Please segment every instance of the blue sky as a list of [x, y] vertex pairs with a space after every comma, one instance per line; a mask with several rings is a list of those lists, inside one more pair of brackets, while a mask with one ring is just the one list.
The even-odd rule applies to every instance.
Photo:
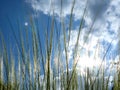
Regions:
[[[108, 59], [112, 60], [116, 58], [118, 54], [118, 43], [119, 39], [117, 38], [119, 34], [120, 18], [120, 0], [103, 0], [105, 1], [99, 0], [90, 0], [88, 1], [86, 17], [84, 17], [85, 26], [82, 29], [82, 34], [79, 41], [79, 46], [84, 48], [85, 51], [89, 51], [91, 54], [94, 53], [95, 53], [95, 49], [98, 42], [99, 42], [101, 48], [101, 52], [105, 53], [104, 51], [108, 46], [111, 43], [111, 47], [108, 54]], [[5, 0], [0, 2], [0, 31], [2, 32], [6, 42], [7, 47], [9, 47], [9, 45], [13, 45], [14, 47], [15, 41], [11, 31], [10, 25], [7, 18], [8, 16], [10, 20], [12, 25], [14, 26], [14, 30], [17, 36], [19, 32], [18, 32], [17, 28], [18, 28], [17, 24], [17, 20], [20, 22], [21, 26], [26, 27], [25, 24], [26, 23], [28, 24], [27, 27], [29, 27], [29, 21], [29, 17], [32, 16], [37, 20], [37, 19], [41, 19], [42, 21], [40, 24], [39, 28], [42, 29], [43, 29], [43, 25], [42, 27], [43, 21], [45, 25], [48, 21], [48, 18], [50, 18], [50, 20], [53, 13], [50, 11], [54, 10], [54, 13], [56, 16], [55, 18], [58, 23], [60, 22], [60, 16], [61, 18], [60, 11], [61, 7], [60, 6], [60, 0], [15, 0], [9, 1], [10, 0]], [[77, 38], [77, 35], [80, 21], [83, 14], [84, 9], [86, 4], [86, 0], [76, 0], [76, 2], [73, 11], [73, 26], [71, 32], [70, 44], [69, 44], [68, 48], [69, 60], [72, 60], [72, 56], [74, 45], [75, 47], [75, 42]], [[70, 0], [63, 0], [63, 11], [62, 16], [65, 20], [66, 30], [68, 27], [69, 23], [69, 19], [71, 11], [72, 3], [74, 1]], [[85, 33], [87, 33], [92, 23], [94, 18], [96, 15], [96, 13], [98, 13], [97, 18], [93, 27], [94, 30], [91, 33], [89, 37], [90, 38], [88, 42], [84, 45], [83, 46], [85, 36], [88, 35]], [[43, 37], [43, 32], [41, 29], [40, 33], [42, 38], [41, 37], [41, 41], [44, 41], [42, 35]], [[84, 60], [85, 59], [85, 55], [83, 55]], [[63, 35], [61, 35], [61, 40]], [[0, 43], [0, 48], [1, 46], [1, 41]], [[63, 51], [63, 56], [64, 54], [64, 49]], [[19, 39], [19, 37], [16, 38]]]
[[[11, 37], [11, 29], [8, 21], [8, 17], [9, 17], [11, 22], [15, 27], [13, 28], [17, 28], [16, 21], [17, 23], [17, 19], [25, 18], [21, 20], [22, 23], [26, 21], [24, 20], [27, 19], [27, 15], [30, 15], [26, 12], [29, 10], [28, 7], [26, 7], [27, 4], [23, 1], [25, 0], [19, 0], [21, 1], [17, 0], [10, 1], [8, 0], [3, 0], [5, 1], [1, 1], [0, 6], [0, 32], [1, 30], [3, 34], [5, 39], [7, 40], [6, 42], [8, 42], [9, 37]], [[11, 41], [13, 41], [12, 39]]]

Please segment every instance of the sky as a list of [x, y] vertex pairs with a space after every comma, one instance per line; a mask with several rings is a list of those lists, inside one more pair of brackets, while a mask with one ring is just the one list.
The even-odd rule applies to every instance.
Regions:
[[[104, 54], [105, 52], [110, 45], [109, 51], [106, 57], [108, 61], [109, 60], [115, 60], [119, 54], [118, 49], [119, 36], [120, 18], [120, 8], [119, 3], [120, 5], [120, 0], [88, 0], [88, 3], [87, 0], [75, 0], [75, 5], [73, 11], [73, 27], [71, 31], [71, 35], [70, 42], [68, 49], [69, 58], [71, 61], [74, 45], [75, 47], [75, 42], [77, 38], [79, 23], [81, 21], [84, 9], [85, 9], [86, 3], [87, 3], [87, 12], [85, 17], [84, 20], [85, 25], [83, 27], [81, 38], [79, 41], [79, 46], [85, 47], [84, 48], [85, 52], [86, 50], [90, 52], [92, 54], [91, 57], [91, 59], [95, 52], [95, 48], [98, 43], [99, 43], [102, 51], [100, 52]], [[60, 1], [62, 0], [26, 0], [27, 2], [32, 8], [34, 10], [37, 12], [43, 13], [46, 15], [52, 15], [53, 13], [52, 11], [54, 10], [54, 15], [55, 14], [58, 21], [59, 23], [59, 19], [61, 16], [60, 12], [61, 8]], [[63, 0], [62, 15], [64, 17], [66, 24], [67, 27], [69, 23], [69, 17], [71, 13], [71, 9], [73, 1], [74, 0]], [[93, 29], [94, 29], [89, 36], [89, 40], [84, 46], [84, 38], [86, 38], [87, 34], [86, 34], [91, 26], [94, 20], [94, 17], [96, 16], [95, 22], [93, 25]], [[84, 57], [86, 55], [83, 55], [83, 59]], [[64, 51], [63, 52], [64, 54]]]
[[[20, 19], [22, 17], [27, 17], [28, 13], [27, 15], [26, 9], [27, 9], [25, 2], [24, 4], [24, 0], [18, 1], [20, 0], [13, 0], [11, 1], [7, 0], [3, 0], [5, 1], [1, 1], [0, 6], [0, 31], [2, 32], [5, 39], [8, 45], [9, 41], [14, 41], [13, 38], [8, 38], [11, 37], [11, 32], [10, 25], [8, 21], [8, 18], [10, 18], [10, 23], [11, 21], [14, 26], [14, 29], [18, 28], [17, 27], [17, 23], [16, 25], [17, 19]], [[27, 18], [26, 18], [22, 20], [21, 21], [21, 22], [25, 22]], [[13, 40], [8, 40], [8, 39], [12, 39]]]
[[[99, 43], [101, 50], [102, 53], [100, 58], [97, 58], [101, 60], [101, 59], [105, 53], [106, 49], [107, 51], [108, 46], [110, 46], [109, 51], [106, 57], [108, 61], [117, 59], [119, 54], [118, 50], [118, 46], [120, 29], [120, 0], [88, 0], [88, 3], [87, 0], [75, 0], [75, 3], [73, 11], [73, 24], [71, 30], [71, 35], [69, 44], [68, 48], [69, 62], [72, 62], [72, 58], [74, 46], [75, 46], [75, 42], [77, 39], [77, 35], [79, 27], [79, 24], [82, 19], [82, 16], [87, 2], [87, 7], [84, 19], [84, 25], [82, 28], [82, 30], [79, 42], [79, 47], [83, 46], [83, 52], [88, 52], [90, 53], [90, 57], [86, 56], [88, 53], [82, 55], [81, 59], [85, 60], [86, 59], [90, 60], [93, 65], [94, 62], [94, 65], [97, 65], [101, 62], [95, 62], [93, 61], [93, 57], [95, 53], [95, 48], [96, 48], [98, 43]], [[38, 27], [41, 29], [44, 27], [42, 27], [43, 22], [46, 23], [48, 22], [47, 20], [52, 17], [53, 13], [53, 9], [54, 11], [56, 22], [60, 23], [61, 13], [60, 14], [61, 7], [60, 0], [11, 0], [13, 1], [7, 0], [2, 0], [0, 3], [0, 32], [2, 32], [6, 42], [6, 44], [9, 49], [10, 45], [15, 46], [15, 42], [8, 18], [10, 19], [10, 21], [14, 28], [14, 30], [17, 36], [19, 33], [18, 26], [16, 22], [19, 21], [19, 22], [23, 28], [29, 26], [29, 16], [33, 16], [36, 20], [42, 18], [43, 20], [44, 21], [39, 23], [42, 25]], [[62, 17], [64, 18], [66, 27], [67, 29], [69, 25], [69, 17], [70, 17], [73, 0], [63, 0], [62, 13]], [[85, 61], [82, 61], [78, 63], [78, 67], [82, 67], [86, 66], [91, 67], [90, 64]], [[88, 42], [84, 44], [84, 41], [87, 36], [87, 34], [93, 23], [93, 31], [90, 33]], [[40, 35], [42, 36], [44, 31], [40, 31]], [[63, 35], [61, 35], [61, 40], [63, 39]], [[94, 17], [96, 17], [95, 22], [94, 24]], [[63, 49], [63, 54], [64, 56], [65, 52]], [[1, 42], [0, 43], [0, 47], [2, 47]], [[16, 38], [19, 40], [19, 37]], [[43, 39], [42, 37], [42, 41], [44, 41]], [[66, 33], [68, 33], [67, 30]]]

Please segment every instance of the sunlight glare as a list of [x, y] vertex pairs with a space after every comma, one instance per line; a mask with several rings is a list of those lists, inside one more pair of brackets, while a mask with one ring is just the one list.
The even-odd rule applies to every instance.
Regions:
[[24, 25], [27, 26], [28, 26], [28, 22], [25, 22]]
[[84, 57], [80, 57], [78, 63], [78, 67], [86, 68], [90, 68], [91, 69], [95, 67], [99, 67], [101, 63], [101, 60], [100, 59], [94, 60], [96, 59], [86, 56], [82, 56]]

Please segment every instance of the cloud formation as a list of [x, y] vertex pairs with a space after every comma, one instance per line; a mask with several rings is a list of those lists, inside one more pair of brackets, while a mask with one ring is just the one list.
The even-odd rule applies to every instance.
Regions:
[[[97, 17], [95, 24], [96, 28], [94, 29], [98, 29], [102, 31], [102, 32], [104, 31], [106, 32], [109, 28], [109, 31], [113, 31], [113, 33], [116, 33], [118, 29], [120, 21], [120, 11], [119, 13], [120, 9], [120, 0], [88, 0], [87, 7], [86, 17], [85, 18], [85, 23], [87, 24], [88, 28], [93, 21], [93, 18]], [[44, 13], [45, 14], [52, 14], [54, 9], [54, 13], [58, 16], [61, 16], [61, 0], [27, 0], [25, 1], [30, 4], [33, 9], [34, 10], [38, 12], [39, 12], [39, 11]], [[75, 0], [75, 3], [73, 11], [75, 21], [76, 20], [80, 20], [83, 14], [86, 4], [87, 0]], [[65, 17], [71, 14], [71, 11], [73, 0], [62, 0], [63, 1], [62, 4], [62, 15]], [[99, 22], [96, 21], [98, 20]]]
[[[92, 30], [89, 37], [89, 41], [84, 47], [86, 50], [90, 45], [90, 52], [93, 52], [93, 49], [94, 51], [96, 46], [98, 42], [98, 39], [102, 46], [103, 42], [111, 43], [112, 39], [113, 40], [112, 45], [113, 49], [115, 49], [118, 40], [117, 39], [118, 34], [120, 25], [120, 0], [88, 0], [87, 7], [86, 17], [84, 18], [86, 26], [82, 28], [82, 33], [83, 33], [80, 39], [80, 47], [81, 45], [82, 47], [85, 36], [89, 36], [85, 33], [88, 32], [89, 32], [90, 29], [94, 19], [96, 17], [95, 23], [93, 25]], [[45, 14], [52, 14], [52, 10], [54, 10], [54, 13], [59, 17], [62, 15], [60, 14], [61, 8], [61, 0], [26, 0], [31, 6], [35, 11], [39, 12], [39, 11], [44, 13]], [[73, 12], [74, 16], [74, 21], [77, 20], [81, 20], [81, 18], [83, 14], [86, 4], [87, 0], [76, 0]], [[62, 11], [62, 13], [63, 17], [67, 18], [67, 16], [71, 14], [71, 9], [73, 1], [74, 0], [63, 0]], [[70, 47], [69, 53], [70, 54], [69, 57], [71, 58], [72, 53], [71, 49], [72, 50], [75, 44], [74, 42], [77, 37], [78, 32], [77, 28], [76, 30], [72, 30], [70, 42], [70, 46], [69, 45], [68, 50]], [[77, 25], [76, 27], [78, 27]], [[104, 47], [103, 45], [102, 47]]]
[[[61, 8], [61, 0], [27, 0], [26, 1], [31, 4], [32, 8], [37, 11], [41, 11], [45, 14], [52, 14], [52, 10], [54, 10], [54, 13], [58, 15], [59, 16], [60, 16]], [[79, 18], [82, 14], [85, 7], [86, 1], [87, 0], [82, 1], [84, 0], [79, 1], [81, 0], [76, 0], [76, 2], [74, 8], [74, 12], [72, 12], [76, 15], [74, 16], [79, 16]], [[62, 0], [63, 1], [62, 4], [62, 13], [64, 17], [70, 14], [71, 13], [71, 9], [73, 1], [74, 0]]]
[[95, 17], [96, 15], [97, 13], [99, 17], [103, 14], [104, 14], [108, 7], [109, 7], [110, 3], [111, 0], [88, 0], [88, 4], [89, 10], [92, 16]]

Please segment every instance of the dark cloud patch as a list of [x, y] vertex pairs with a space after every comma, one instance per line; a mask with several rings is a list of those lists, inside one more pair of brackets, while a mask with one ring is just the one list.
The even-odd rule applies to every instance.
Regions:
[[[62, 8], [66, 8], [67, 6], [72, 4], [70, 0], [62, 0]], [[53, 5], [57, 5], [57, 8], [61, 8], [61, 0], [54, 0]]]
[[109, 6], [111, 1], [109, 0], [89, 0], [88, 3], [89, 11], [92, 17], [92, 18], [96, 16], [96, 14], [98, 18], [102, 17], [102, 16]]

